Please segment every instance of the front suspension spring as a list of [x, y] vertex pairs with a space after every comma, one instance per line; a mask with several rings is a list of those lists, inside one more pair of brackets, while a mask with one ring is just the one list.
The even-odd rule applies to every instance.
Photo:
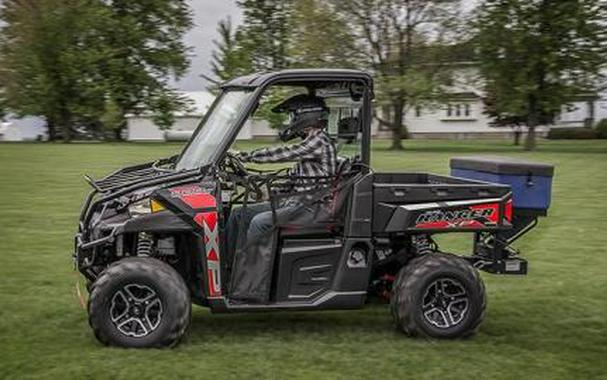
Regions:
[[152, 252], [153, 245], [153, 241], [151, 237], [147, 233], [141, 232], [143, 233], [139, 233], [138, 237], [137, 246], [137, 256], [150, 256]]

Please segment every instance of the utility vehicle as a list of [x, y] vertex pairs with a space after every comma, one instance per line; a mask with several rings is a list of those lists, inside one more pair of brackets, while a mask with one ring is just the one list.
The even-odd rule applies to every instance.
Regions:
[[[526, 274], [527, 263], [510, 244], [535, 226], [538, 217], [545, 216], [550, 202], [551, 166], [496, 158], [461, 157], [451, 160], [452, 176], [418, 173], [394, 173], [374, 171], [370, 165], [373, 83], [368, 73], [352, 70], [307, 69], [289, 70], [245, 76], [228, 81], [179, 156], [124, 168], [98, 180], [85, 176], [93, 189], [84, 202], [75, 239], [75, 267], [87, 279], [89, 323], [96, 337], [104, 344], [132, 347], [162, 347], [175, 345], [185, 333], [191, 320], [191, 303], [207, 307], [214, 313], [287, 310], [356, 309], [375, 299], [388, 299], [396, 328], [409, 335], [436, 338], [457, 338], [472, 335], [483, 319], [486, 306], [485, 288], [478, 270], [496, 274]], [[331, 211], [329, 217], [304, 225], [280, 224], [266, 237], [272, 245], [272, 269], [267, 281], [269, 292], [264, 302], [249, 303], [235, 302], [230, 298], [232, 262], [224, 256], [226, 219], [235, 208], [269, 200], [275, 206], [292, 179], [281, 167], [246, 166], [229, 150], [239, 134], [264, 125], [269, 104], [297, 92], [323, 97], [330, 110], [328, 130], [338, 147], [341, 162], [334, 178], [317, 178], [318, 187], [307, 196], [308, 202], [326, 202]], [[464, 256], [441, 251], [432, 236], [441, 233], [468, 233], [474, 242], [472, 251]]]

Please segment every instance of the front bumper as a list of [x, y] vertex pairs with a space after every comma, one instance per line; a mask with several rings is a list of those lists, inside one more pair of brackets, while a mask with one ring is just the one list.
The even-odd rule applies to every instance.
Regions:
[[[100, 226], [95, 227], [91, 233], [84, 233], [87, 231], [78, 232], [74, 238], [74, 252], [73, 254], [74, 268], [82, 273], [86, 275], [85, 272], [93, 266], [98, 264], [97, 260], [99, 253], [103, 251], [104, 247], [111, 246], [122, 229], [122, 225], [108, 226], [104, 224], [100, 224]], [[90, 236], [94, 238], [86, 240], [84, 236]]]

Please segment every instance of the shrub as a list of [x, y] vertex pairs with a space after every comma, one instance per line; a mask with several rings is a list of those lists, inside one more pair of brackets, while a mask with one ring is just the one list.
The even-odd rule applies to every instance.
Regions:
[[555, 140], [560, 139], [595, 139], [599, 138], [599, 134], [597, 130], [592, 128], [580, 127], [575, 128], [551, 128], [546, 138]]
[[607, 139], [607, 119], [603, 119], [596, 125], [595, 129], [597, 133], [599, 139]]

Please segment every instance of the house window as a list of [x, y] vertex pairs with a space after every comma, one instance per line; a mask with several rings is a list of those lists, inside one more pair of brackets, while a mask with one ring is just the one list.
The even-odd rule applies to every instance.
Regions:
[[420, 106], [416, 106], [415, 109], [415, 117], [421, 117], [421, 108]]
[[461, 102], [463, 103], [449, 103], [445, 105], [445, 116], [442, 116], [441, 119], [446, 120], [458, 120], [462, 121], [471, 120], [476, 120], [476, 118], [473, 114], [472, 103]]

